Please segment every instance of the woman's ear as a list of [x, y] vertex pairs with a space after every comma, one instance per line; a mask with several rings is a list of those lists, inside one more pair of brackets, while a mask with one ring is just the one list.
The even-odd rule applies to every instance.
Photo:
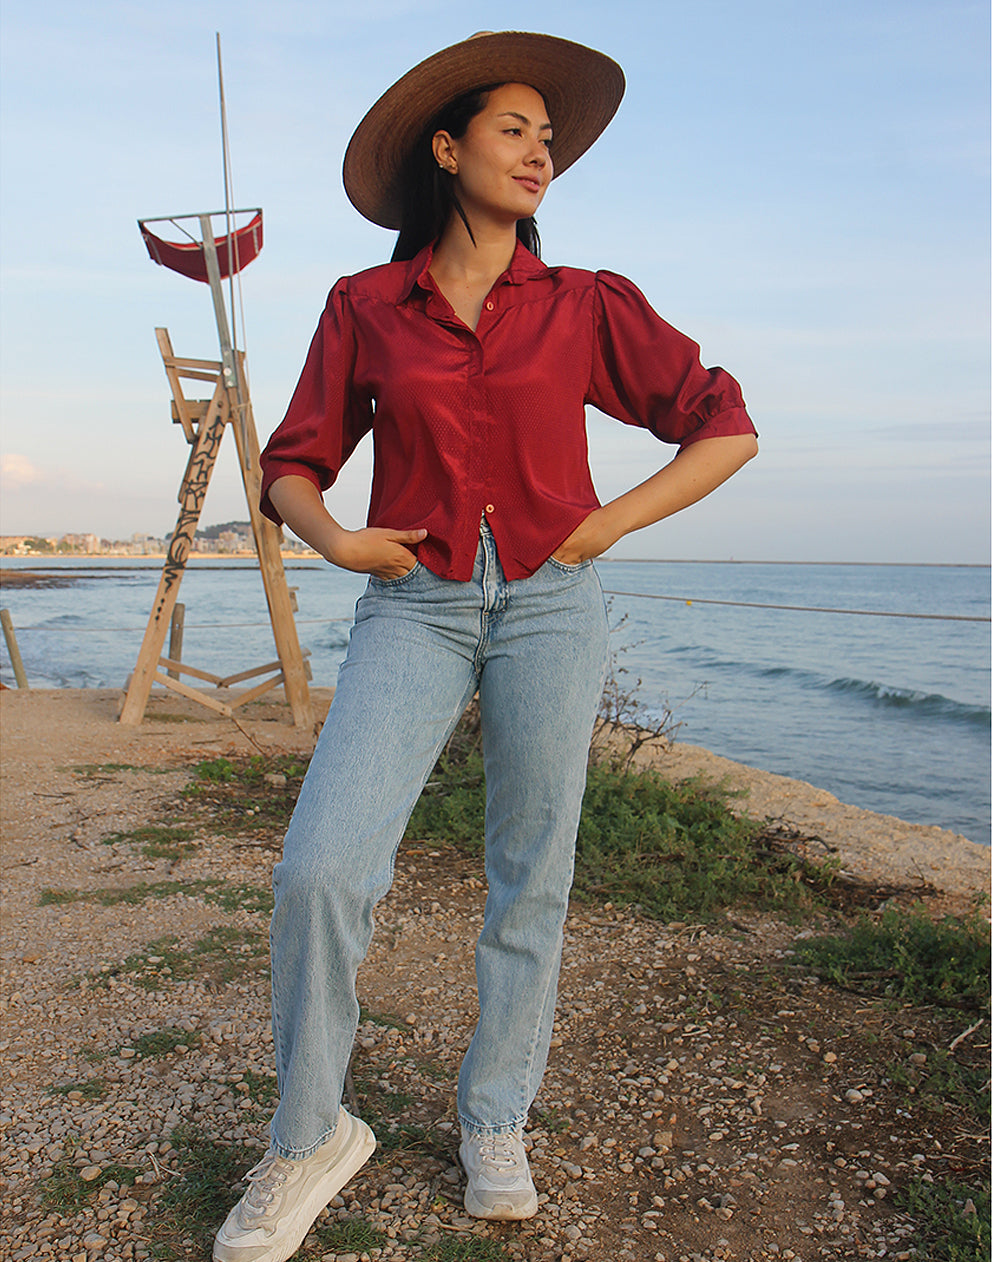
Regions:
[[441, 169], [452, 175], [457, 174], [457, 162], [454, 155], [454, 147], [452, 138], [447, 131], [439, 130], [432, 139], [432, 149], [435, 160]]

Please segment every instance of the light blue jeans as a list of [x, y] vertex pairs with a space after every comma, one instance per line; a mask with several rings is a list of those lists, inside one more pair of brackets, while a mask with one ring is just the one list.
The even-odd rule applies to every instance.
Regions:
[[569, 567], [550, 559], [528, 580], [505, 580], [490, 530], [483, 520], [472, 580], [466, 583], [440, 579], [418, 563], [406, 576], [390, 581], [371, 580], [357, 607], [348, 654], [274, 873], [275, 903], [271, 932], [273, 1029], [280, 1102], [271, 1124], [271, 1146], [286, 1158], [307, 1157], [334, 1132], [359, 1012], [354, 978], [371, 942], [374, 906], [390, 889], [396, 852], [415, 802], [465, 707], [479, 691], [486, 779], [486, 907], [475, 956], [480, 1017], [458, 1079], [458, 1111], [462, 1124], [475, 1133], [501, 1133], [522, 1126], [543, 1077], [551, 1034], [562, 943], [590, 736], [604, 681], [608, 628], [601, 586], [591, 562]]

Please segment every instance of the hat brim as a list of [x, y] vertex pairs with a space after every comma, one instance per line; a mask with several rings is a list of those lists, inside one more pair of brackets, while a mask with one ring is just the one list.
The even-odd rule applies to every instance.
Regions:
[[556, 177], [566, 170], [590, 147], [612, 119], [624, 94], [625, 80], [620, 66], [607, 56], [577, 43], [544, 34], [511, 31], [480, 34], [443, 50], [414, 67], [383, 94], [360, 123], [348, 145], [343, 164], [343, 181], [348, 198], [363, 216], [385, 228], [399, 229], [402, 217], [402, 182], [406, 159], [430, 122], [444, 107], [471, 90], [488, 84], [518, 82], [532, 87], [543, 95], [554, 130], [553, 158]]

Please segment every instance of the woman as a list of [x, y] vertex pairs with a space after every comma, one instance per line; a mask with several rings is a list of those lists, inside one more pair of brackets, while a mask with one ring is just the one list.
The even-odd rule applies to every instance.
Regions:
[[[331, 293], [288, 413], [264, 452], [263, 509], [338, 566], [369, 574], [334, 698], [274, 874], [276, 902], [272, 926], [273, 1026], [280, 1095], [267, 1156], [248, 1176], [248, 1189], [218, 1234], [213, 1257], [221, 1262], [280, 1262], [294, 1252], [320, 1210], [372, 1154], [375, 1137], [339, 1105], [359, 1011], [353, 981], [371, 939], [374, 905], [390, 888], [395, 851], [420, 791], [466, 704], [479, 693], [487, 784], [486, 867], [489, 889], [476, 956], [480, 1016], [457, 1085], [467, 1211], [485, 1219], [523, 1219], [536, 1213], [537, 1199], [521, 1135], [548, 1053], [588, 746], [605, 674], [607, 630], [603, 598], [591, 560], [626, 535], [707, 495], [756, 453], [754, 431], [733, 378], [700, 366], [697, 347], [662, 321], [630, 282], [611, 274], [544, 266], [533, 218], [552, 178], [587, 149], [614, 114], [624, 87], [620, 67], [594, 50], [548, 36], [506, 32], [476, 36], [419, 64], [383, 96], [355, 132], [343, 166], [347, 193], [364, 216], [401, 231], [392, 263], [340, 281]], [[675, 460], [632, 491], [601, 507], [589, 479], [584, 422], [586, 403], [681, 446]], [[374, 433], [375, 463], [368, 527], [347, 531], [324, 509], [322, 494], [368, 429]]]

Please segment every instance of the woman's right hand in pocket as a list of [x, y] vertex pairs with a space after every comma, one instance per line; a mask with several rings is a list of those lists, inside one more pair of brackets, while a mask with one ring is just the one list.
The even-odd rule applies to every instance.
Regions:
[[342, 530], [326, 554], [328, 560], [341, 568], [357, 572], [368, 573], [379, 579], [388, 580], [402, 577], [412, 569], [418, 559], [412, 550], [427, 537], [427, 529], [400, 531], [374, 527], [367, 527], [354, 531]]

